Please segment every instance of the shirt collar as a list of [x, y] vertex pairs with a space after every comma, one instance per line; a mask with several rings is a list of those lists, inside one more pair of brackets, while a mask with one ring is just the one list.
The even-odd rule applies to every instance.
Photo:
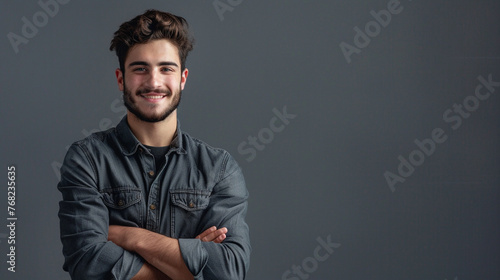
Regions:
[[[137, 152], [138, 148], [146, 149], [143, 144], [139, 142], [139, 141], [132, 132], [128, 124], [127, 120], [127, 116], [125, 115], [116, 127], [116, 131], [117, 137], [121, 147], [122, 153], [127, 156], [131, 155]], [[182, 133], [180, 127], [180, 123], [177, 119], [177, 126], [176, 131], [170, 145], [169, 153], [172, 152], [176, 152], [179, 154], [186, 154], [186, 151], [183, 146]]]

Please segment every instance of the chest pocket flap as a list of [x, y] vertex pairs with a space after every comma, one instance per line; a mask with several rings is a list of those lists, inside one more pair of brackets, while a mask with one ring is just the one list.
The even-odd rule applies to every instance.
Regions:
[[140, 201], [141, 199], [141, 191], [138, 189], [123, 187], [118, 188], [114, 188], [104, 189], [102, 193], [104, 203], [109, 207], [116, 209], [124, 209]]
[[170, 190], [171, 198], [173, 204], [187, 211], [194, 211], [201, 210], [205, 209], [208, 205], [210, 200], [210, 196], [211, 192], [204, 190], [182, 189], [177, 189], [173, 190]]

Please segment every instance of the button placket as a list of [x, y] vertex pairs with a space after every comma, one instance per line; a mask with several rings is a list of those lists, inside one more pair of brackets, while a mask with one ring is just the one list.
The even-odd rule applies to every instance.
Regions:
[[145, 223], [146, 229], [153, 231], [157, 231], [158, 227], [158, 204], [157, 198], [158, 190], [158, 177], [154, 170], [155, 166], [154, 160], [154, 156], [145, 149], [140, 148], [142, 149], [141, 157], [142, 155], [144, 169], [146, 172], [147, 199], [146, 204], [146, 221]]
[[145, 149], [144, 149], [141, 147], [138, 148], [141, 153], [141, 157], [143, 162], [143, 167], [144, 165], [147, 174], [149, 178], [154, 178], [155, 174], [155, 169], [154, 156]]
[[159, 210], [160, 204], [159, 197], [160, 189], [159, 191], [160, 186], [159, 182], [160, 180], [158, 175], [153, 181], [150, 187], [147, 204], [147, 225], [148, 229], [153, 231], [157, 231], [159, 227], [160, 214]]

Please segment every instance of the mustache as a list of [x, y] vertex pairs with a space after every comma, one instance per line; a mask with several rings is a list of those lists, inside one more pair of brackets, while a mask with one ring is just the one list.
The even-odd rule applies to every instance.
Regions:
[[136, 95], [139, 95], [149, 93], [156, 93], [167, 94], [165, 95], [169, 96], [171, 95], [171, 91], [167, 89], [158, 89], [144, 88], [140, 88], [136, 91]]

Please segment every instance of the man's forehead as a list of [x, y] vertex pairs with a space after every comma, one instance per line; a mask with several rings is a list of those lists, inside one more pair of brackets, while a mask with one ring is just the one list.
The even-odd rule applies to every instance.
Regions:
[[135, 45], [129, 49], [126, 60], [126, 65], [135, 61], [140, 61], [145, 62], [149, 64], [158, 64], [164, 62], [174, 62], [178, 64], [180, 63], [180, 59], [178, 49], [176, 46], [166, 39], [159, 39], [144, 43]]

